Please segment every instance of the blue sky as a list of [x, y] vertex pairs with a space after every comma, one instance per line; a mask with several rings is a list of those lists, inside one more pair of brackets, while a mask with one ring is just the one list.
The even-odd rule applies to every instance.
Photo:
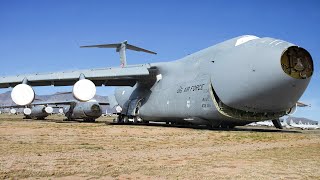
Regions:
[[[133, 44], [158, 52], [156, 56], [147, 54], [132, 52], [127, 53], [129, 64], [166, 61], [171, 61], [233, 37], [245, 34], [252, 34], [262, 37], [267, 36], [282, 39], [294, 43], [307, 49], [311, 54], [314, 60], [315, 72], [310, 85], [301, 99], [305, 103], [312, 104], [311, 108], [300, 109], [294, 116], [301, 116], [320, 121], [319, 80], [320, 34], [320, 1], [277, 0], [259, 1], [237, 0], [223, 1], [172, 1], [168, 0], [154, 1], [136, 1], [124, 0], [120, 1], [88, 0], [48, 0], [44, 1], [0, 0], [0, 76], [39, 72], [59, 71], [103, 67], [119, 66], [119, 58], [117, 53], [110, 49], [79, 49], [80, 45], [118, 42], [126, 40]], [[35, 88], [36, 94], [48, 94], [58, 91], [70, 91], [71, 87], [43, 87]], [[113, 92], [113, 88], [109, 87], [98, 88], [98, 94], [106, 95]], [[2, 89], [0, 93], [6, 91]]]

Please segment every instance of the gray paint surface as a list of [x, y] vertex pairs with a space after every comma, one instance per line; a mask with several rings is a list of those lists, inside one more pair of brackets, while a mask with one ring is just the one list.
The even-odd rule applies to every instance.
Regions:
[[117, 88], [115, 94], [116, 103], [123, 108], [122, 115], [133, 117], [138, 116], [145, 120], [162, 121], [185, 121], [199, 124], [209, 124], [216, 127], [221, 124], [242, 125], [255, 121], [270, 119], [277, 119], [282, 116], [295, 105], [305, 90], [311, 78], [300, 79], [294, 78], [285, 73], [281, 65], [282, 54], [290, 47], [296, 46], [285, 41], [272, 38], [260, 38], [249, 36], [241, 36], [223, 42], [200, 51], [175, 61], [132, 66], [128, 66], [124, 68], [107, 68], [99, 70], [89, 70], [43, 74], [24, 75], [0, 78], [0, 87], [4, 88], [17, 84], [27, 77], [30, 85], [73, 85], [78, 79], [81, 74], [92, 81], [97, 85], [129, 86]]

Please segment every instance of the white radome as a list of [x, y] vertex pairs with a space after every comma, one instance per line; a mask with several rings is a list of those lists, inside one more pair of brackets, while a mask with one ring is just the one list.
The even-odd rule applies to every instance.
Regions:
[[94, 97], [96, 93], [96, 89], [95, 84], [91, 81], [87, 79], [82, 79], [75, 83], [74, 87], [73, 88], [73, 94], [76, 99], [80, 101], [88, 101]]
[[45, 108], [46, 113], [50, 114], [53, 113], [53, 108], [49, 106]]
[[64, 113], [62, 108], [60, 108], [59, 111], [60, 114], [63, 114]]
[[34, 100], [35, 96], [34, 89], [33, 91], [32, 87], [26, 84], [17, 84], [13, 89], [11, 93], [11, 97], [14, 102], [18, 105], [20, 105], [22, 106], [30, 104]]
[[24, 112], [25, 115], [30, 115], [32, 111], [30, 108], [24, 108], [23, 112]]

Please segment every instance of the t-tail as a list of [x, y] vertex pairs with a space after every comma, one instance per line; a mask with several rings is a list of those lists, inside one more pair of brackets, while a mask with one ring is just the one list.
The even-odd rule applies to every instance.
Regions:
[[120, 59], [121, 67], [123, 67], [127, 66], [126, 55], [126, 49], [134, 50], [135, 51], [139, 51], [152, 54], [156, 54], [158, 53], [145, 49], [129, 44], [128, 43], [127, 41], [124, 41], [120, 43], [110, 44], [102, 44], [98, 45], [80, 46], [82, 48], [96, 47], [99, 48], [115, 48], [117, 53], [118, 51], [120, 55]]

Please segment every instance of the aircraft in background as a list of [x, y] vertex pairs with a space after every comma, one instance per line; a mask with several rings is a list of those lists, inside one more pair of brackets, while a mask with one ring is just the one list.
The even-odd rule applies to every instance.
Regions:
[[88, 122], [93, 122], [102, 115], [102, 111], [101, 106], [104, 105], [109, 105], [109, 103], [105, 102], [96, 102], [98, 101], [92, 99], [86, 102], [73, 101], [57, 102], [49, 103], [51, 102], [47, 102], [44, 104], [51, 105], [67, 105], [63, 107], [58, 108], [62, 108], [62, 112], [60, 111], [58, 112], [62, 113], [63, 112], [65, 114], [66, 120], [70, 120], [83, 119], [83, 121]]
[[[274, 124], [272, 121], [268, 120], [269, 121], [264, 121], [254, 122], [247, 125], [251, 126], [266, 126], [270, 127], [275, 125]], [[292, 108], [290, 114], [291, 115], [292, 115], [297, 111], [297, 107], [311, 107], [311, 105], [307, 105], [307, 104], [301, 102], [297, 102], [295, 108]], [[280, 122], [281, 126], [275, 128], [283, 129], [283, 127], [288, 128], [286, 129], [291, 128], [292, 128], [291, 126], [287, 124], [286, 120], [282, 121], [284, 122]]]
[[300, 120], [298, 124], [297, 125], [294, 121], [293, 123], [293, 120], [290, 120], [289, 126], [296, 128], [299, 128], [303, 130], [319, 129], [320, 128], [320, 124], [316, 125], [310, 125], [310, 123], [306, 124], [303, 124]]
[[73, 93], [71, 92], [61, 92], [51, 95], [49, 99], [56, 98], [49, 101], [44, 101], [40, 99], [35, 99], [36, 101], [29, 105], [24, 106], [18, 105], [0, 105], [0, 109], [10, 108], [10, 114], [16, 114], [18, 108], [23, 108], [24, 119], [34, 119], [43, 120], [48, 116], [54, 113], [54, 109], [57, 108], [59, 109], [58, 112], [65, 115], [67, 120], [82, 119], [87, 122], [93, 122], [102, 115], [102, 110], [101, 105], [109, 105], [108, 101], [99, 102], [93, 99], [87, 102], [80, 102], [74, 99], [68, 100], [59, 100], [62, 99], [69, 99], [69, 96], [65, 97], [58, 97], [61, 95], [68, 95]]
[[29, 105], [25, 106], [16, 105], [8, 106], [0, 106], [0, 108], [10, 108], [10, 113], [12, 114], [16, 114], [16, 108], [24, 108], [23, 113], [25, 117], [25, 119], [35, 119], [42, 120], [53, 113], [53, 109], [55, 108], [59, 108], [59, 113], [64, 114], [66, 118], [66, 120], [71, 120], [82, 119], [86, 122], [93, 122], [102, 115], [102, 112], [101, 105], [109, 105], [109, 103], [105, 102], [98, 102], [95, 100], [91, 100], [87, 102], [81, 102], [74, 100], [72, 101], [63, 101], [45, 102], [41, 102], [33, 103]]
[[314, 70], [312, 58], [308, 51], [294, 44], [281, 40], [267, 37], [261, 38], [250, 35], [245, 35], [228, 40], [177, 60], [169, 62], [153, 63], [138, 65], [127, 65], [125, 50], [129, 49], [153, 54], [157, 53], [124, 42], [115, 44], [106, 44], [81, 47], [115, 48], [120, 54], [121, 68], [106, 68], [59, 72], [0, 77], [0, 88], [14, 87], [11, 95], [14, 102], [20, 105], [26, 105], [32, 103], [34, 96], [34, 92], [31, 86], [65, 86], [74, 85], [73, 90], [74, 97], [81, 101], [88, 101], [93, 97], [96, 91], [96, 86], [120, 86], [115, 91], [114, 97], [117, 103], [118, 114], [117, 123], [128, 122], [130, 118], [135, 122], [142, 121], [146, 122], [152, 121], [179, 123], [184, 122], [215, 127], [231, 128], [259, 121], [271, 120], [277, 128], [281, 128], [280, 117], [292, 113], [296, 108], [296, 104], [309, 84]]
[[23, 106], [13, 105], [2, 105], [4, 104], [0, 105], [1, 112], [0, 114], [5, 113], [11, 114], [12, 116], [12, 114], [15, 115], [19, 113], [20, 112], [18, 112], [20, 108], [23, 108]]

